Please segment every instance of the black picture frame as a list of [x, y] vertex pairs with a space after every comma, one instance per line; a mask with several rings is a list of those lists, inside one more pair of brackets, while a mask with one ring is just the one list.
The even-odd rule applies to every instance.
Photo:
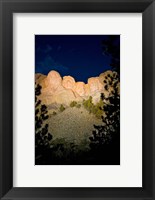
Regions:
[[[58, 200], [63, 199], [65, 200], [70, 199], [82, 200], [87, 199], [106, 199], [110, 200], [115, 199], [125, 199], [132, 200], [136, 199], [155, 200], [155, 123], [153, 123], [155, 119], [154, 115], [155, 111], [155, 89], [154, 91], [155, 71], [154, 67], [155, 61], [154, 57], [155, 39], [155, 4], [154, 0], [83, 0], [74, 0], [76, 1], [68, 0], [0, 0], [0, 195], [1, 199], [30, 199], [34, 200], [39, 199], [41, 200], [46, 199]], [[125, 13], [123, 12], [132, 13], [142, 13], [142, 22], [143, 26], [142, 30], [143, 38], [143, 94], [143, 141], [143, 188], [17, 188], [13, 187], [13, 13], [48, 13], [50, 12], [82, 12], [93, 13], [102, 12], [109, 13], [116, 12]]]

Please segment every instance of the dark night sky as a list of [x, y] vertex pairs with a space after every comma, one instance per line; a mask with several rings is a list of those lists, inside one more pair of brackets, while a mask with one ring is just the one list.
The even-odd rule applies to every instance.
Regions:
[[[89, 77], [97, 76], [101, 73], [109, 69], [111, 69], [110, 65], [111, 57], [104, 54], [102, 48], [102, 41], [109, 37], [105, 35], [35, 35], [35, 73], [41, 73], [47, 75], [49, 71], [54, 70], [58, 71], [62, 75], [60, 76], [70, 75], [74, 77], [76, 81], [83, 81], [86, 83]], [[118, 38], [119, 41], [119, 35]]]

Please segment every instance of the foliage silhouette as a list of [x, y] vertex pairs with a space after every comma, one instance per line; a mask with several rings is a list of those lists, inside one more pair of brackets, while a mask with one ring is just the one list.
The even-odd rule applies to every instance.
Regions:
[[102, 41], [102, 48], [104, 55], [109, 56], [107, 57], [111, 57], [111, 61], [110, 65], [113, 69], [113, 70], [118, 72], [119, 75], [120, 73], [120, 37], [119, 39], [118, 35], [111, 35], [106, 38], [106, 39]]
[[[117, 78], [116, 80], [112, 82], [113, 88], [114, 88], [111, 94], [108, 98], [105, 98], [104, 94], [101, 95], [101, 99], [104, 103], [104, 104], [101, 108], [101, 109], [105, 114], [106, 115], [102, 116], [102, 120], [103, 124], [101, 125], [94, 125], [94, 131], [92, 132], [92, 136], [88, 139], [90, 139], [90, 145], [92, 152], [96, 157], [97, 160], [100, 161], [110, 164], [112, 161], [113, 157], [119, 165], [120, 157], [120, 98], [118, 85], [119, 81]], [[107, 84], [107, 88], [108, 90], [108, 86]]]
[[50, 148], [50, 141], [52, 140], [52, 136], [48, 131], [48, 125], [49, 124], [45, 123], [49, 116], [48, 117], [48, 113], [46, 105], [43, 105], [39, 99], [38, 98], [38, 97], [41, 93], [41, 86], [38, 84], [35, 88], [35, 153], [36, 161], [37, 163], [39, 159], [41, 159], [47, 150], [48, 149]]
[[57, 114], [54, 110], [52, 114], [55, 115]]
[[103, 110], [100, 108], [103, 106], [103, 102], [101, 99], [98, 103], [94, 104], [92, 100], [92, 96], [90, 96], [88, 100], [84, 100], [83, 103], [84, 108], [90, 112], [88, 113], [93, 113], [96, 117], [100, 119], [103, 114]]
[[65, 108], [61, 103], [60, 109], [59, 107], [60, 112], [62, 112], [66, 109]]
[[72, 101], [70, 104], [70, 107], [74, 107], [78, 104], [77, 103], [76, 101]]

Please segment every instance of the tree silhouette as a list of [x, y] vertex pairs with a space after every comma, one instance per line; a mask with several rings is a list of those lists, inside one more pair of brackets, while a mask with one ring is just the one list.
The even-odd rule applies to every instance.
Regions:
[[102, 41], [102, 48], [104, 55], [105, 55], [111, 58], [111, 62], [110, 65], [114, 71], [117, 71], [120, 75], [120, 37], [117, 36], [119, 35], [111, 35], [106, 38], [106, 39]]
[[38, 158], [42, 157], [46, 150], [50, 148], [50, 141], [52, 140], [52, 136], [48, 131], [48, 125], [49, 124], [45, 123], [49, 116], [48, 115], [47, 107], [40, 102], [42, 101], [38, 99], [38, 97], [41, 93], [41, 86], [38, 84], [35, 88], [35, 155], [36, 159], [40, 159]]
[[[92, 132], [92, 136], [89, 138], [91, 142], [90, 141], [90, 146], [92, 150], [93, 153], [95, 153], [98, 160], [102, 159], [102, 155], [105, 162], [110, 162], [112, 159], [112, 157], [118, 162], [120, 158], [120, 98], [118, 84], [119, 82], [117, 78], [116, 80], [112, 82], [113, 90], [108, 98], [105, 98], [104, 94], [102, 92], [101, 97], [101, 98], [104, 103], [102, 108], [101, 106], [101, 108], [105, 114], [102, 116], [102, 120], [103, 124], [101, 125], [94, 125], [94, 131]], [[108, 84], [107, 86], [107, 91], [108, 89]], [[103, 153], [104, 151], [104, 155], [103, 157]]]

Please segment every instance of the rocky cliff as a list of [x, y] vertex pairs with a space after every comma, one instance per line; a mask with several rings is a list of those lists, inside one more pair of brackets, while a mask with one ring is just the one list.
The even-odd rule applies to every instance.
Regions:
[[119, 88], [118, 77], [117, 73], [109, 70], [101, 74], [97, 77], [92, 77], [88, 79], [87, 84], [83, 82], [76, 82], [74, 78], [70, 76], [67, 76], [61, 77], [59, 73], [53, 70], [49, 72], [47, 76], [40, 74], [39, 73], [35, 74], [35, 80], [36, 84], [40, 84], [42, 87], [41, 91], [41, 95], [39, 97], [42, 102], [47, 105], [49, 105], [53, 103], [69, 105], [71, 101], [75, 101], [79, 102], [84, 100], [82, 99], [88, 99], [91, 95], [93, 99], [93, 103], [97, 103], [100, 99], [101, 93], [103, 93], [107, 97], [112, 93], [114, 84], [117, 84], [118, 89]]

